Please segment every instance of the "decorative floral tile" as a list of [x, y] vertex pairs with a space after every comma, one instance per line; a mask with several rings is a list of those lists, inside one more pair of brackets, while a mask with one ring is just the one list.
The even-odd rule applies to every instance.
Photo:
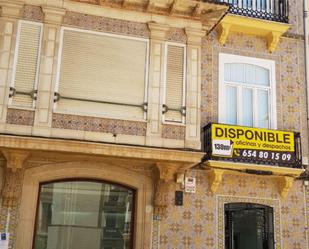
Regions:
[[109, 119], [82, 116], [74, 115], [61, 114], [53, 113], [52, 127], [55, 128], [78, 130], [97, 132], [111, 133], [116, 134], [124, 134], [128, 135], [145, 136], [146, 134], [146, 123], [142, 122], [125, 120]]
[[6, 122], [9, 124], [21, 125], [32, 126], [34, 122], [34, 111], [23, 110], [17, 109], [13, 109], [9, 108], [7, 112]]
[[166, 124], [162, 125], [162, 136], [163, 138], [172, 139], [176, 139], [181, 140], [185, 139], [185, 126], [169, 125]]

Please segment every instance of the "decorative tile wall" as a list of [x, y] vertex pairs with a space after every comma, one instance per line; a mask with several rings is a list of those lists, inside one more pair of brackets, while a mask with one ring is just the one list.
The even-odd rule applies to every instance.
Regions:
[[202, 55], [202, 85], [201, 108], [202, 114], [201, 118], [202, 122], [202, 126], [210, 122], [218, 122], [218, 90], [218, 79], [219, 71], [218, 67], [219, 63], [218, 58], [220, 53], [227, 53], [246, 56], [274, 60], [276, 64], [276, 93], [277, 125], [278, 129], [300, 131], [302, 135], [303, 151], [304, 156], [308, 156], [307, 135], [306, 106], [305, 85], [304, 61], [303, 40], [299, 39], [286, 38], [282, 38], [276, 51], [272, 54], [267, 52], [265, 39], [254, 36], [245, 35], [240, 33], [230, 35], [225, 46], [218, 45], [217, 33], [215, 31], [203, 40]]
[[17, 109], [13, 109], [9, 108], [7, 112], [6, 122], [9, 124], [21, 125], [32, 126], [34, 121], [34, 111]]
[[185, 33], [184, 29], [176, 28], [170, 28], [170, 29], [167, 35], [167, 40], [171, 42], [186, 43], [187, 41], [187, 37]]
[[162, 136], [163, 138], [172, 139], [176, 139], [181, 140], [185, 139], [185, 126], [173, 125], [169, 125], [165, 124], [163, 125], [162, 126]]
[[86, 29], [100, 31], [133, 36], [139, 37], [148, 38], [150, 34], [146, 23], [131, 22], [122, 20], [90, 15], [68, 11], [65, 16], [63, 21], [64, 25], [68, 26], [72, 26]]
[[97, 132], [111, 133], [116, 134], [124, 134], [128, 135], [145, 136], [146, 134], [146, 122], [130, 121], [125, 120], [109, 119], [82, 116], [74, 115], [60, 114], [54, 113], [52, 120], [52, 127], [55, 128], [78, 130]]
[[223, 207], [224, 203], [237, 201], [257, 203], [274, 207], [276, 249], [305, 249], [307, 245], [305, 240], [306, 226], [306, 220], [304, 214], [303, 190], [301, 181], [296, 181], [293, 186], [286, 199], [281, 199], [278, 192], [276, 179], [261, 176], [247, 175], [224, 175], [222, 184], [219, 188], [216, 194], [210, 193], [207, 171], [201, 170], [192, 170], [186, 174], [197, 178], [196, 194], [184, 194], [184, 206], [174, 206], [174, 193], [170, 193], [169, 198], [169, 204], [167, 218], [160, 221], [160, 248], [169, 249], [224, 249], [223, 240], [223, 224], [224, 216]]
[[41, 7], [32, 5], [25, 5], [23, 9], [23, 18], [28, 20], [42, 22], [44, 17]]

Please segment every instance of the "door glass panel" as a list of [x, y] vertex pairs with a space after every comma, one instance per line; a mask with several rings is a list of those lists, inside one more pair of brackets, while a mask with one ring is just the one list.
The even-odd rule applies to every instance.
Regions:
[[71, 181], [46, 184], [41, 186], [39, 204], [37, 215], [37, 222], [34, 249], [111, 249], [122, 249], [131, 248], [131, 233], [134, 191], [117, 185], [108, 184], [96, 182], [80, 181]]
[[225, 249], [274, 249], [273, 230], [273, 208], [257, 204], [243, 203], [234, 203], [230, 204], [225, 204]]
[[253, 93], [252, 89], [246, 88], [244, 88], [242, 92], [243, 97], [242, 106], [243, 111], [242, 115], [243, 115], [242, 125], [247, 126], [253, 126]]
[[229, 124], [237, 124], [237, 88], [235, 87], [226, 86], [226, 123]]

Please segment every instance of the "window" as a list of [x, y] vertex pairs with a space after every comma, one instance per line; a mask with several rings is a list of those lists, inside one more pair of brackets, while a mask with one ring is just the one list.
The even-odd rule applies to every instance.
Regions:
[[116, 185], [104, 183], [87, 181], [68, 181], [64, 182], [50, 183], [41, 185], [36, 222], [36, 229], [34, 245], [34, 249], [111, 249], [132, 249], [134, 191], [130, 189]]
[[224, 54], [220, 54], [220, 64], [219, 68], [220, 72], [219, 77], [219, 122], [227, 124], [248, 126], [252, 127], [269, 128], [276, 129], [276, 102], [275, 98], [276, 94], [275, 87], [275, 65], [274, 61]]
[[247, 203], [230, 203], [225, 205], [225, 249], [274, 249], [274, 236], [273, 213], [273, 208], [266, 206], [257, 204]]
[[17, 35], [14, 61], [13, 76], [12, 80], [10, 97], [12, 97], [9, 104], [19, 107], [34, 108], [34, 101], [36, 97], [36, 93], [39, 69], [40, 53], [42, 38], [42, 24], [40, 23], [25, 21], [19, 21]]
[[166, 43], [165, 52], [165, 95], [163, 109], [164, 117], [164, 121], [171, 122], [182, 123], [184, 122], [185, 106], [185, 100], [184, 96], [185, 88], [185, 45], [182, 45], [174, 43]]
[[60, 49], [60, 57], [58, 71], [58, 77], [56, 89], [56, 111], [75, 114], [137, 120], [141, 120], [145, 118], [146, 105], [145, 103], [147, 98], [146, 93], [148, 50], [148, 40], [139, 38], [127, 37], [90, 31], [84, 31], [76, 29], [66, 28], [62, 28], [62, 43]]

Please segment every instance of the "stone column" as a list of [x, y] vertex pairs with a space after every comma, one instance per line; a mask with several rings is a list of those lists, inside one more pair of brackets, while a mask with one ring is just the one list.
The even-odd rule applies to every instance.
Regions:
[[187, 37], [187, 81], [186, 104], [186, 126], [185, 147], [193, 149], [201, 149], [201, 126], [201, 85], [201, 53], [202, 37], [205, 36], [205, 32], [201, 30], [197, 29], [190, 28], [186, 28], [185, 30]]
[[162, 141], [161, 137], [162, 129], [162, 106], [162, 100], [160, 96], [162, 96], [162, 90], [164, 75], [164, 62], [165, 44], [167, 33], [170, 28], [166, 25], [155, 23], [149, 23], [148, 26], [150, 30], [151, 34], [150, 41], [150, 55], [149, 74], [148, 97], [148, 107], [147, 118], [148, 122], [147, 124], [146, 145], [153, 146], [162, 146]]
[[57, 59], [60, 36], [60, 28], [65, 14], [65, 10], [60, 8], [52, 7], [44, 7], [42, 8], [44, 15], [43, 42], [41, 52], [40, 69], [38, 89], [38, 97], [36, 105], [35, 118], [33, 131], [33, 135], [44, 136], [50, 136], [51, 126], [52, 121], [53, 99], [54, 87], [56, 80], [57, 63]]
[[14, 59], [14, 52], [16, 40], [17, 26], [18, 19], [21, 17], [22, 7], [23, 9], [23, 3], [17, 1], [13, 2], [9, 0], [4, 1], [0, 1], [1, 12], [0, 23], [0, 132], [5, 130], [6, 116], [9, 98], [9, 88], [11, 83]]

